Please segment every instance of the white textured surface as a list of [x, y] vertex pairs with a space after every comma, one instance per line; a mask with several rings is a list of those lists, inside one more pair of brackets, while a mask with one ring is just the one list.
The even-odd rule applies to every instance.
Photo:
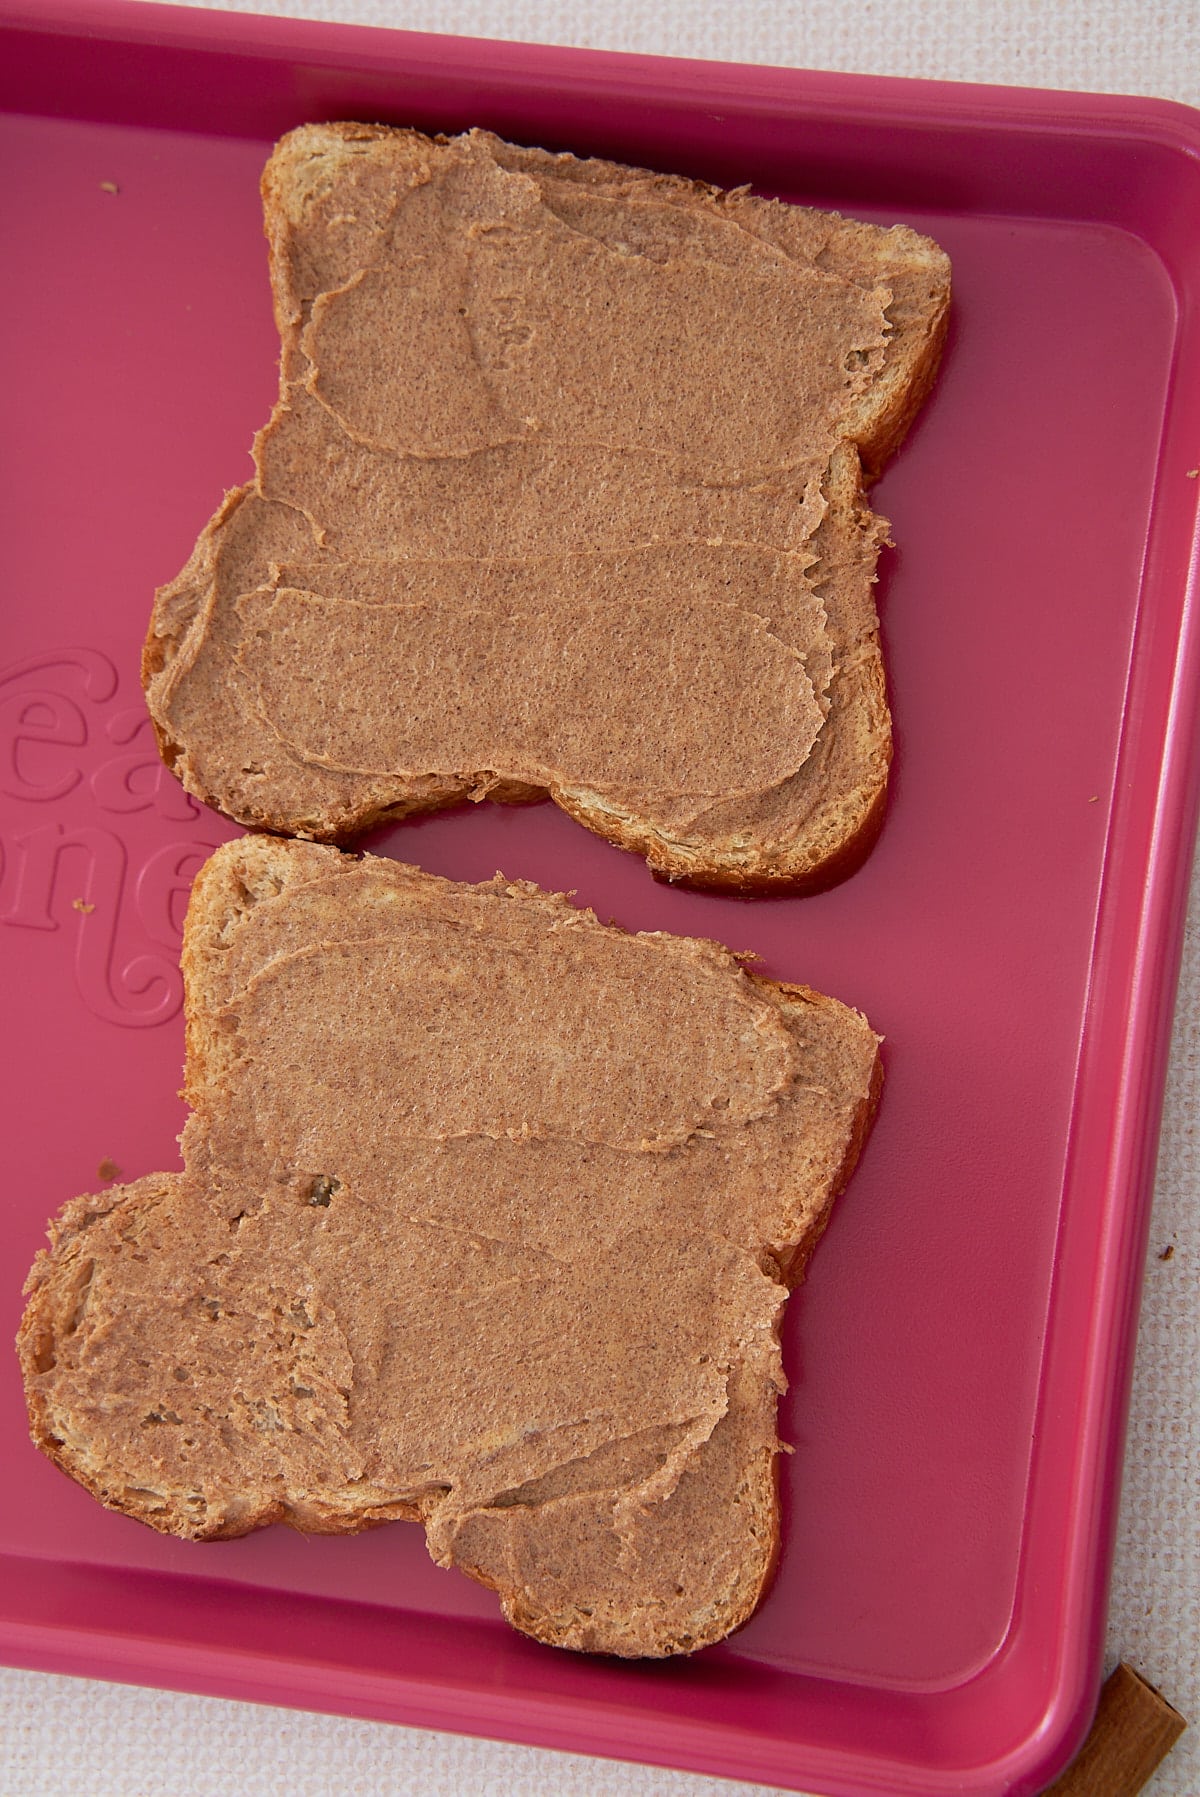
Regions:
[[[1200, 104], [1200, 7], [1192, 0], [1094, 0], [931, 0], [779, 0], [440, 0], [241, 0], [239, 10], [489, 37], [618, 50], [868, 73], [1150, 94]], [[198, 0], [213, 8], [219, 0]]]
[[[1200, 106], [1200, 7], [1192, 0], [1057, 0], [819, 0], [482, 0], [256, 0], [243, 0], [242, 10], [593, 47], [868, 72], [1159, 95]], [[0, 1797], [368, 1797], [739, 1797], [766, 1797], [768, 1789], [430, 1733], [0, 1669]], [[1139, 1340], [1122, 1514], [1108, 1636], [1109, 1661], [1127, 1658], [1198, 1724], [1200, 1715], [1200, 1226], [1200, 867], [1193, 886]], [[1199, 1797], [1200, 1733], [1188, 1733], [1146, 1789], [1147, 1797]]]

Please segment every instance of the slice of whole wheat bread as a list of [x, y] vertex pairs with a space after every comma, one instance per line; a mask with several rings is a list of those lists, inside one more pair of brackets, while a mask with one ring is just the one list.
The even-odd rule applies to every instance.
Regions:
[[493, 1587], [516, 1627], [556, 1645], [633, 1657], [681, 1653], [717, 1640], [750, 1616], [765, 1588], [780, 1538], [775, 1473], [780, 1317], [869, 1129], [879, 1087], [878, 1040], [857, 1012], [811, 991], [754, 977], [718, 945], [658, 935], [629, 936], [555, 896], [502, 879], [469, 888], [387, 861], [261, 836], [221, 848], [197, 878], [185, 932], [187, 1051], [184, 1172], [153, 1175], [66, 1205], [33, 1269], [18, 1343], [34, 1441], [105, 1504], [167, 1532], [199, 1540], [235, 1536], [278, 1520], [309, 1531], [348, 1532], [401, 1517], [423, 1522], [432, 1556]]
[[277, 145], [262, 182], [282, 364], [279, 403], [255, 444], [256, 480], [228, 495], [180, 576], [158, 593], [142, 666], [160, 747], [189, 790], [247, 824], [322, 841], [346, 841], [374, 824], [474, 798], [551, 798], [593, 830], [641, 854], [660, 877], [730, 890], [807, 890], [831, 883], [862, 861], [881, 822], [892, 743], [872, 585], [887, 524], [868, 510], [863, 487], [896, 448], [935, 377], [949, 305], [948, 259], [929, 239], [663, 175], [508, 145], [482, 131], [445, 141], [410, 131], [342, 124], [304, 127]]

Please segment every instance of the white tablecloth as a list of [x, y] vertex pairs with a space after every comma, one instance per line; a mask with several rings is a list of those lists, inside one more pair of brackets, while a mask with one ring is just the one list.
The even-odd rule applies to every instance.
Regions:
[[[469, 35], [825, 69], [1157, 95], [1200, 106], [1200, 6], [1193, 0], [808, 0], [444, 0], [242, 0], [242, 9]], [[739, 1797], [768, 1797], [765, 1788], [433, 1733], [0, 1669], [0, 1797], [407, 1797]], [[1127, 1658], [1196, 1724], [1147, 1787], [1148, 1797], [1198, 1797], [1200, 1788], [1200, 1098], [1200, 866], [1193, 884], [1147, 1268], [1108, 1639], [1109, 1662]]]

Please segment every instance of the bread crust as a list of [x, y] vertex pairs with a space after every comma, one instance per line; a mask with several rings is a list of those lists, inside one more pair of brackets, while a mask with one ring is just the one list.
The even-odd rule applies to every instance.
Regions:
[[[743, 1624], [763, 1597], [779, 1547], [775, 1409], [781, 1382], [777, 1330], [785, 1291], [795, 1288], [868, 1133], [880, 1092], [878, 1040], [858, 1014], [808, 988], [741, 973], [723, 949], [666, 938], [629, 938], [554, 897], [498, 880], [475, 889], [317, 846], [252, 836], [220, 849], [198, 876], [185, 935], [188, 1121], [182, 1174], [157, 1174], [66, 1205], [32, 1269], [18, 1342], [33, 1441], [106, 1506], [188, 1540], [225, 1540], [278, 1521], [309, 1532], [351, 1533], [392, 1520], [421, 1520], [432, 1555], [494, 1589], [514, 1626], [554, 1646], [640, 1658], [694, 1651]], [[750, 1128], [749, 1150], [696, 1136], [650, 1153], [572, 1150], [564, 1187], [542, 1188], [562, 1150], [498, 1136], [495, 1144], [458, 1137], [382, 1176], [350, 1161], [338, 1105], [306, 1086], [321, 1038], [309, 1037], [282, 1111], [271, 1095], [302, 1043], [274, 1041], [271, 1064], [247, 1060], [255, 998], [299, 955], [315, 1005], [332, 922], [348, 941], [379, 944], [379, 928], [427, 931], [444, 912], [453, 942], [469, 943], [497, 917], [514, 943], [650, 957], [755, 1021], [749, 1040], [771, 1043], [793, 1071]], [[523, 1364], [518, 1344], [592, 1308], [547, 1378], [489, 1424], [491, 1447], [463, 1421], [466, 1459], [447, 1461], [437, 1403], [417, 1449], [383, 1448], [430, 1397], [422, 1377], [369, 1371], [404, 1336], [384, 1316], [421, 1317], [428, 1357], [444, 1379], [485, 1387], [498, 1341]], [[583, 1393], [631, 1388], [625, 1423], [587, 1421], [592, 1398], [572, 1399], [544, 1439], [522, 1429], [583, 1362]], [[370, 1034], [372, 1066], [389, 1066], [421, 1022], [401, 1008], [392, 1045]], [[482, 1329], [478, 1341], [427, 1333], [463, 1301]], [[353, 979], [341, 989], [355, 1028], [369, 1033], [373, 989]], [[666, 1346], [639, 1371], [641, 1321], [650, 1314]], [[695, 1395], [654, 1409], [676, 1363]], [[506, 1221], [483, 1199], [495, 1155]], [[595, 1182], [586, 1200], [568, 1198], [578, 1179]], [[338, 1179], [293, 1170], [335, 1164]], [[482, 1313], [468, 1296], [480, 1277]]]
[[[744, 893], [804, 893], [833, 885], [861, 865], [883, 826], [892, 733], [872, 586], [888, 525], [869, 511], [865, 490], [897, 448], [933, 384], [945, 339], [950, 297], [949, 263], [935, 244], [902, 226], [887, 230], [673, 177], [511, 146], [480, 132], [458, 141], [381, 127], [340, 124], [303, 128], [281, 141], [263, 174], [263, 193], [275, 308], [282, 344], [280, 405], [256, 444], [256, 481], [228, 496], [181, 575], [158, 593], [143, 655], [143, 678], [160, 750], [191, 793], [250, 827], [342, 844], [380, 824], [483, 797], [516, 803], [548, 797], [588, 828], [646, 859], [656, 877], [690, 886]], [[826, 715], [816, 745], [790, 778], [741, 809], [713, 804], [675, 825], [630, 798], [561, 772], [538, 776], [499, 759], [420, 773], [350, 776], [310, 760], [289, 760], [259, 714], [237, 607], [246, 584], [270, 584], [290, 526], [296, 541], [328, 538], [328, 517], [298, 471], [337, 454], [310, 355], [312, 324], [330, 290], [364, 257], [369, 206], [363, 201], [335, 264], [318, 224], [368, 164], [386, 166], [398, 188], [460, 152], [460, 142], [510, 180], [536, 181], [564, 221], [574, 204], [674, 215], [735, 245], [728, 253], [838, 280], [846, 291], [882, 297], [888, 334], [865, 386], [842, 403], [829, 449], [803, 482], [795, 470], [767, 469], [752, 476], [775, 499], [719, 482], [692, 493], [693, 518], [650, 519], [629, 499], [631, 527], [653, 541], [737, 538], [785, 551], [826, 611], [832, 668]], [[397, 456], [343, 436], [346, 491], [372, 492], [395, 478], [429, 482], [436, 457]], [[430, 554], [447, 499], [412, 500], [417, 511], [361, 553], [407, 558]], [[442, 461], [461, 488], [473, 459]], [[484, 555], [481, 538], [467, 531], [460, 553]], [[573, 506], [556, 498], [565, 543]]]

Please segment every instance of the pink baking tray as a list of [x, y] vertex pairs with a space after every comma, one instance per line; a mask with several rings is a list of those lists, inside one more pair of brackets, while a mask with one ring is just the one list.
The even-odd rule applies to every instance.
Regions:
[[0, 933], [7, 1027], [3, 1334], [16, 1329], [22, 1279], [50, 1215], [110, 1158], [130, 1177], [176, 1164], [182, 1036], [176, 945], [190, 873], [233, 828], [189, 801], [158, 765], [135, 674], [152, 588], [177, 570], [222, 490], [248, 473], [247, 444], [273, 399], [275, 351], [256, 186], [269, 141], [302, 120], [356, 116], [451, 130], [482, 122], [513, 138], [606, 155], [930, 229], [955, 261], [956, 317], [938, 391], [877, 493], [898, 542], [879, 587], [899, 743], [893, 799], [880, 846], [858, 876], [818, 899], [744, 902], [674, 891], [552, 810], [479, 808], [391, 831], [374, 846], [458, 877], [505, 872], [564, 888], [628, 926], [710, 934], [862, 1007], [887, 1037], [888, 1084], [876, 1134], [788, 1319], [784, 1555], [773, 1593], [741, 1635], [684, 1663], [636, 1666], [557, 1654], [511, 1634], [485, 1591], [431, 1566], [416, 1528], [310, 1541], [279, 1529], [218, 1547], [173, 1542], [102, 1510], [29, 1447], [14, 1360], [0, 1372], [0, 1639], [13, 1663], [489, 1734], [837, 1794], [1033, 1793], [1060, 1769], [1086, 1729], [1096, 1692], [1141, 1263], [1196, 799], [1197, 645], [1193, 602], [1200, 453], [1200, 131], [1195, 114], [1162, 103], [894, 82], [463, 41], [120, 4], [0, 6], [5, 286], [4, 604], [0, 661]]

